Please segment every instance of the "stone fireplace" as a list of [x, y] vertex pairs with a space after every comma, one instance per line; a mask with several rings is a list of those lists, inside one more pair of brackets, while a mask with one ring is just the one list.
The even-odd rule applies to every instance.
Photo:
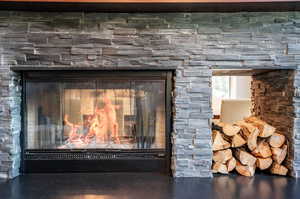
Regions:
[[[173, 110], [168, 112], [172, 115], [172, 127], [169, 132], [171, 146], [170, 159], [173, 177], [212, 177], [211, 166], [212, 154], [211, 141], [211, 79], [213, 69], [223, 68], [238, 69], [254, 69], [283, 70], [268, 73], [267, 76], [254, 76], [253, 91], [257, 91], [253, 99], [255, 103], [254, 112], [267, 121], [272, 122], [289, 134], [291, 175], [298, 176], [299, 170], [299, 110], [299, 79], [298, 64], [300, 52], [300, 47], [298, 39], [300, 12], [276, 13], [166, 13], [144, 14], [110, 13], [85, 13], [79, 12], [71, 13], [26, 12], [0, 11], [0, 178], [12, 178], [19, 175], [24, 162], [22, 152], [24, 148], [24, 124], [22, 100], [24, 96], [24, 73], [39, 71], [48, 74], [59, 74], [76, 72], [81, 75], [90, 70], [95, 74], [105, 71], [173, 71], [172, 79], [173, 89], [171, 100]], [[282, 111], [288, 119], [283, 126], [279, 120], [274, 120]], [[279, 92], [286, 94], [277, 96], [276, 89], [284, 89]], [[269, 88], [268, 84], [276, 84], [278, 88]], [[289, 87], [279, 87], [288, 83]], [[288, 96], [289, 104], [284, 100]], [[274, 94], [267, 93], [274, 90]]]

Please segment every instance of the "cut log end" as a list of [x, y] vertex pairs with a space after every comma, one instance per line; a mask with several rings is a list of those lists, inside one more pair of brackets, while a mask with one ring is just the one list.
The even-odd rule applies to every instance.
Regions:
[[280, 148], [274, 148], [273, 146], [272, 151], [272, 155], [273, 153], [272, 157], [274, 161], [278, 164], [281, 164], [283, 162], [287, 155], [287, 145], [284, 145]]
[[274, 133], [276, 129], [276, 128], [257, 118], [253, 116], [247, 118], [245, 118], [245, 121], [250, 123], [257, 127], [259, 130], [260, 131], [259, 136], [260, 137], [266, 138], [272, 136]]
[[226, 164], [222, 164], [222, 163], [215, 162], [214, 164], [213, 162], [212, 171], [213, 173], [217, 173], [228, 174], [228, 172]]
[[218, 162], [224, 164], [229, 160], [232, 158], [232, 153], [231, 149], [228, 149], [224, 150], [220, 150], [213, 153], [213, 161]]
[[255, 165], [256, 161], [256, 157], [245, 151], [241, 149], [238, 149], [237, 151], [236, 149], [235, 156], [241, 163], [241, 164], [251, 166]]
[[237, 161], [236, 166], [236, 170], [240, 175], [247, 176], [249, 177], [254, 176], [256, 167], [254, 166], [256, 165], [250, 166], [246, 165], [242, 165], [239, 161]]
[[228, 136], [233, 136], [237, 134], [241, 129], [239, 126], [235, 125], [234, 125], [227, 124], [223, 126], [223, 130], [224, 134], [226, 134]]
[[286, 139], [284, 135], [277, 133], [275, 133], [270, 137], [269, 142], [270, 146], [273, 147], [279, 148], [280, 147], [285, 143]]
[[230, 147], [230, 143], [223, 138], [222, 134], [218, 131], [214, 130], [212, 133], [212, 137], [213, 141], [212, 139], [213, 144], [212, 145], [213, 151], [216, 151], [226, 149]]
[[247, 143], [245, 139], [239, 134], [235, 134], [237, 135], [234, 135], [231, 141], [231, 147], [236, 148], [236, 147], [240, 147]]
[[268, 169], [272, 164], [273, 162], [272, 158], [268, 157], [270, 158], [257, 158], [257, 160], [256, 164], [259, 169], [262, 170]]
[[253, 155], [257, 157], [266, 158], [270, 157], [272, 156], [272, 152], [270, 147], [268, 143], [265, 141], [263, 140], [259, 142], [257, 148], [253, 151], [252, 152]]
[[228, 160], [227, 164], [227, 168], [228, 172], [230, 172], [234, 170], [236, 166], [236, 160], [233, 156], [230, 160]]
[[275, 163], [274, 163], [271, 168], [270, 171], [272, 174], [281, 175], [285, 176], [286, 174], [287, 176], [288, 170], [285, 166]]
[[255, 131], [251, 132], [248, 138], [247, 143], [248, 148], [252, 151], [256, 149], [257, 147], [257, 138], [259, 134], [259, 131], [257, 130], [253, 130]]

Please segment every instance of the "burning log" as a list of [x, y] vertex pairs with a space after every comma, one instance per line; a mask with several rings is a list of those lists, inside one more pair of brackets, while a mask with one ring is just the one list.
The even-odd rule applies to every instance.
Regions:
[[117, 122], [117, 118], [116, 111], [118, 108], [118, 106], [112, 104], [112, 103], [107, 93], [105, 93], [103, 99], [104, 105], [103, 109], [106, 114], [107, 119], [108, 123], [108, 131], [109, 129], [112, 134], [113, 139], [114, 138], [116, 143], [119, 144], [120, 144], [119, 133], [119, 127]]
[[80, 128], [80, 126], [72, 123], [69, 120], [69, 116], [67, 115], [64, 116], [64, 121], [65, 125], [69, 126], [70, 130], [68, 136], [68, 141], [71, 142], [79, 138], [80, 138], [79, 134], [77, 133], [79, 128]]

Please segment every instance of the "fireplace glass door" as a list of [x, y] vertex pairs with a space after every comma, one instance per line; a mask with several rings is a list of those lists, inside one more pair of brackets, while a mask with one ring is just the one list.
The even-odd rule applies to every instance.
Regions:
[[112, 80], [96, 80], [77, 82], [29, 82], [26, 84], [27, 120], [27, 149], [165, 149], [165, 85], [163, 80]]
[[170, 158], [170, 126], [171, 98], [171, 72], [163, 71], [84, 71], [80, 72], [72, 71], [37, 71], [24, 73], [23, 102], [24, 112], [24, 133], [22, 137], [23, 149], [22, 157], [24, 173], [45, 172], [83, 172], [112, 171], [158, 171], [169, 172]]

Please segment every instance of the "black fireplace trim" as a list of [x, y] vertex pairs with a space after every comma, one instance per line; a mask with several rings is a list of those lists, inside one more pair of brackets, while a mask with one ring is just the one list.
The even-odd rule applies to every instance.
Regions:
[[[55, 71], [36, 70], [32, 71], [22, 71], [22, 82], [23, 86], [22, 93], [22, 130], [20, 138], [21, 140], [21, 162], [20, 173], [42, 173], [69, 172], [110, 172], [119, 171], [124, 172], [129, 171], [138, 172], [142, 171], [161, 172], [171, 174], [171, 140], [172, 118], [172, 100], [173, 80], [174, 70], [124, 70], [120, 71], [112, 70], [98, 71], [100, 70], [74, 71], [64, 70]], [[164, 79], [166, 83], [165, 85], [166, 127], [166, 146], [165, 150], [157, 149], [144, 149], [138, 150], [116, 149], [63, 149], [55, 150], [51, 149], [35, 150], [25, 150], [25, 137], [27, 116], [26, 115], [26, 87], [25, 85], [27, 80], [34, 81], [49, 80], [47, 81], [64, 80], [84, 80], [83, 75], [89, 78], [110, 78], [116, 75], [123, 75], [123, 79], [133, 77], [142, 79], [146, 77], [156, 79]], [[48, 158], [44, 156], [45, 154], [49, 154]], [[42, 152], [44, 155], [39, 156]], [[115, 165], [123, 165], [122, 167]], [[88, 167], [91, 169], [86, 169]]]
[[101, 151], [95, 150], [82, 150], [60, 151], [54, 151], [48, 150], [42, 151], [36, 152], [38, 151], [31, 152], [27, 150], [25, 153], [25, 159], [28, 160], [105, 160], [112, 159], [110, 160], [119, 159], [125, 160], [130, 159], [156, 159], [156, 158], [160, 159], [164, 157], [165, 157], [165, 151], [163, 150], [159, 150], [139, 151], [133, 151], [127, 150], [129, 151], [115, 150], [105, 150]]

